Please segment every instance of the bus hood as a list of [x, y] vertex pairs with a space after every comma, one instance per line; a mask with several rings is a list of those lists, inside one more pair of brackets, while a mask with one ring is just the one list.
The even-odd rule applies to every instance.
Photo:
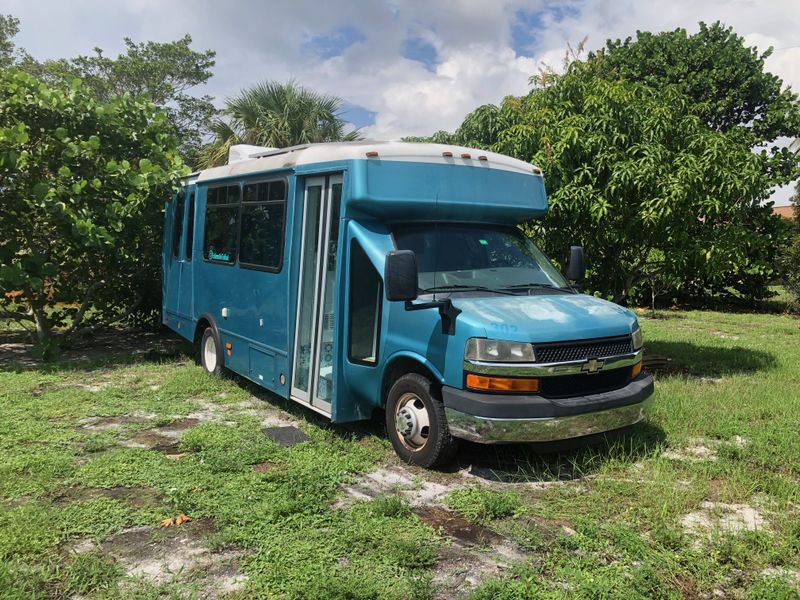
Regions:
[[616, 304], [591, 296], [582, 294], [539, 294], [530, 296], [482, 296], [478, 297], [456, 296], [451, 298], [454, 306], [463, 311], [456, 319], [472, 330], [472, 335], [479, 336], [483, 333], [487, 338], [518, 341], [547, 342], [587, 339], [629, 334], [636, 328], [637, 320], [635, 315], [629, 310]]

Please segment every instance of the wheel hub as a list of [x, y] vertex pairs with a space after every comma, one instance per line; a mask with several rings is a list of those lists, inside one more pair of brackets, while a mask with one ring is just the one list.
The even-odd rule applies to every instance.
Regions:
[[417, 421], [413, 412], [407, 407], [403, 407], [398, 412], [396, 419], [396, 428], [399, 434], [406, 438], [410, 438], [417, 427]]
[[430, 430], [430, 417], [427, 409], [421, 398], [413, 393], [406, 393], [398, 400], [395, 416], [395, 428], [404, 445], [415, 451], [420, 450], [427, 442]]

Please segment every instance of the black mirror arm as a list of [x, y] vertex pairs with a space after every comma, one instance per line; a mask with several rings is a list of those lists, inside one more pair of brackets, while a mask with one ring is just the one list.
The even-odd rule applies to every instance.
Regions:
[[446, 299], [420, 303], [414, 303], [411, 301], [405, 301], [405, 310], [410, 311], [422, 310], [434, 308], [437, 308], [442, 322], [442, 333], [448, 335], [454, 335], [456, 318], [463, 311], [453, 305], [451, 299], [447, 298]]

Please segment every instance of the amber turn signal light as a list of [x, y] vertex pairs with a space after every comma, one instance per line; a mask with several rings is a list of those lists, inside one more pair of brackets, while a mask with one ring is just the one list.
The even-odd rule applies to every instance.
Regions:
[[632, 370], [631, 377], [634, 378], [638, 376], [641, 372], [642, 368], [642, 361], [637, 362], [634, 366], [633, 364]]
[[528, 378], [514, 378], [487, 376], [472, 374], [467, 374], [466, 379], [466, 384], [468, 388], [484, 391], [532, 392], [539, 392], [539, 380]]

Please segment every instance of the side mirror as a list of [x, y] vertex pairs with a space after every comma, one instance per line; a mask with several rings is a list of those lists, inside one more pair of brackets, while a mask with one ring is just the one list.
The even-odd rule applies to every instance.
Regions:
[[390, 301], [403, 301], [407, 302], [415, 300], [418, 295], [418, 274], [415, 253], [410, 250], [398, 250], [387, 253], [385, 262], [384, 279], [386, 298]]
[[583, 282], [585, 275], [585, 268], [583, 248], [580, 246], [570, 246], [570, 258], [566, 274], [568, 280], [576, 282]]

